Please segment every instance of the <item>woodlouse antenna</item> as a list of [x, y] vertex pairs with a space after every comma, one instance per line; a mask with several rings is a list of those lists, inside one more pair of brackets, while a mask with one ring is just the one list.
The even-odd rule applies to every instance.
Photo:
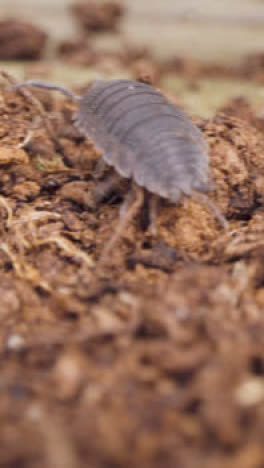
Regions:
[[29, 80], [22, 83], [15, 84], [13, 87], [15, 89], [20, 89], [26, 87], [34, 87], [51, 90], [58, 91], [62, 93], [73, 100], [77, 102], [79, 102], [81, 98], [81, 96], [75, 94], [67, 88], [66, 87], [54, 85], [42, 82], [42, 81]]
[[194, 192], [192, 194], [192, 198], [197, 201], [209, 207], [212, 212], [217, 220], [225, 230], [228, 228], [229, 224], [228, 222], [219, 209], [211, 199], [206, 195], [202, 193]]

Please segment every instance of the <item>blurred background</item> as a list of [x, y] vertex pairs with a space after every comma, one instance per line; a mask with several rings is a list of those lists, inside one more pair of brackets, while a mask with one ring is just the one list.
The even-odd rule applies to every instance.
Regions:
[[[167, 56], [176, 53], [201, 58], [207, 61], [220, 61], [224, 62], [237, 61], [246, 54], [263, 50], [264, 44], [264, 0], [187, 0], [183, 2], [179, 0], [123, 0], [123, 4], [126, 10], [126, 14], [122, 23], [122, 31], [125, 36], [136, 43], [145, 43], [154, 48], [156, 53]], [[75, 34], [78, 28], [77, 24], [72, 21], [70, 10], [73, 0], [12, 0], [8, 1], [2, 0], [0, 8], [1, 17], [10, 16], [16, 16], [21, 19], [33, 21], [42, 26], [55, 38], [61, 39]]]
[[7, 2], [2, 0], [0, 7], [0, 62], [20, 79], [41, 77], [69, 86], [83, 86], [95, 77], [132, 77], [158, 85], [178, 95], [187, 109], [203, 116], [209, 116], [230, 97], [244, 95], [256, 106], [263, 98], [264, 66], [264, 0], [184, 0], [82, 0], [11, 0]]

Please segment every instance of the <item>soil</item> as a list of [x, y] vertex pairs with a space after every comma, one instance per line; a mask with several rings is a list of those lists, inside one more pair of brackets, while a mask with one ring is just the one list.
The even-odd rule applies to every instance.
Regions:
[[73, 3], [72, 7], [72, 11], [83, 30], [88, 32], [116, 31], [119, 25], [120, 20], [124, 13], [124, 7], [122, 6], [122, 2], [109, 0], [104, 1], [100, 2], [92, 0], [88, 2], [86, 1], [82, 1]]
[[65, 40], [60, 43], [57, 49], [57, 53], [60, 58], [61, 59], [71, 64], [77, 65], [88, 66], [94, 65], [96, 62], [96, 54], [93, 47], [89, 43], [84, 37], [79, 39]]
[[264, 418], [264, 319], [263, 257], [264, 143], [262, 121], [243, 100], [230, 103], [210, 120], [196, 120], [210, 146], [211, 177], [214, 184], [210, 197], [229, 221], [229, 226], [225, 231], [208, 207], [190, 198], [177, 207], [163, 200], [160, 204], [157, 237], [147, 231], [148, 220], [146, 208], [130, 224], [104, 265], [97, 263], [103, 248], [116, 230], [122, 201], [129, 188], [129, 183], [122, 179], [114, 190], [100, 201], [94, 195], [101, 179], [106, 180], [107, 172], [98, 177], [96, 166], [100, 157], [91, 143], [79, 135], [72, 125], [74, 106], [71, 102], [43, 92], [20, 95], [2, 81], [0, 108], [0, 205], [1, 227], [0, 262], [0, 309], [1, 319], [0, 342], [0, 441], [0, 465], [8, 467], [130, 467], [259, 468], [264, 466], [263, 436]]
[[47, 34], [40, 28], [30, 23], [14, 19], [5, 19], [0, 21], [0, 60], [34, 60], [40, 58], [43, 54], [47, 39]]
[[243, 59], [239, 65], [226, 65], [214, 63], [208, 64], [193, 58], [177, 57], [170, 57], [164, 64], [165, 71], [171, 71], [185, 77], [190, 80], [190, 78], [194, 80], [203, 77], [218, 77], [236, 78], [250, 80], [261, 83], [264, 82], [264, 53], [258, 53], [256, 54], [251, 54]]
[[[210, 169], [212, 190], [207, 194], [229, 222], [225, 230], [210, 208], [191, 197], [178, 205], [160, 199], [156, 236], [150, 233], [147, 202], [119, 239], [104, 263], [100, 262], [103, 250], [117, 229], [122, 203], [130, 189], [130, 181], [120, 178], [112, 191], [101, 192], [113, 172], [109, 167], [99, 171], [100, 155], [89, 141], [79, 134], [72, 124], [75, 106], [72, 102], [44, 90], [18, 91], [11, 90], [12, 78], [5, 75], [0, 84], [0, 459], [0, 467], [34, 468], [264, 468], [264, 270], [263, 266], [264, 254], [264, 118], [242, 97], [235, 97], [224, 104], [211, 119], [194, 118], [210, 146]], [[69, 39], [60, 44], [56, 55], [70, 64], [118, 69], [123, 66], [137, 79], [163, 87], [161, 77], [168, 72], [182, 75], [195, 88], [199, 77], [205, 75], [262, 81], [263, 67], [261, 56], [245, 60], [244, 65], [234, 70], [219, 66], [206, 66], [190, 59], [173, 59], [167, 64], [158, 63], [147, 48], [125, 45], [119, 53], [96, 52], [89, 37]], [[38, 57], [42, 48], [31, 30], [31, 41], [14, 38], [13, 33], [5, 44], [6, 58]], [[101, 16], [90, 1], [88, 30], [116, 29], [121, 13]], [[27, 70], [28, 78], [36, 75], [48, 81], [53, 62], [34, 62]], [[17, 31], [13, 22], [8, 31]]]

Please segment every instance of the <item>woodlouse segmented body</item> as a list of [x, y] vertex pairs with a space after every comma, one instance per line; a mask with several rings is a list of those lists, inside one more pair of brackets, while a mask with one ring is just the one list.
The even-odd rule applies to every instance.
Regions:
[[206, 191], [208, 187], [208, 151], [207, 146], [200, 131], [191, 121], [184, 112], [170, 102], [159, 92], [149, 85], [129, 80], [113, 80], [111, 81], [96, 81], [79, 101], [79, 109], [76, 115], [75, 124], [82, 133], [93, 141], [95, 145], [103, 153], [103, 159], [124, 177], [131, 178], [139, 185], [147, 189], [151, 192], [176, 202], [184, 195], [191, 195], [192, 191]]

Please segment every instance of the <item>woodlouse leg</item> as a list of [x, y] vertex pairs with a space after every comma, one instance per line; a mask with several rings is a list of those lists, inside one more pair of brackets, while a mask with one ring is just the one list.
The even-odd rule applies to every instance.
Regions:
[[101, 156], [96, 162], [95, 169], [93, 175], [95, 179], [99, 179], [103, 176], [105, 169], [106, 165], [104, 160]]
[[141, 187], [135, 186], [135, 198], [131, 204], [131, 193], [128, 194], [128, 198], [124, 202], [124, 206], [120, 211], [120, 219], [116, 229], [111, 239], [107, 243], [99, 259], [99, 263], [100, 265], [106, 261], [109, 256], [111, 251], [119, 240], [126, 228], [129, 223], [134, 217], [138, 212], [142, 205], [144, 200], [144, 192]]
[[219, 222], [224, 229], [228, 229], [229, 224], [228, 222], [219, 209], [211, 199], [207, 196], [204, 194], [195, 192], [192, 194], [192, 198], [205, 205], [210, 208], [218, 222]]
[[159, 198], [155, 194], [151, 194], [150, 196], [149, 203], [149, 227], [148, 229], [151, 235], [155, 237], [156, 236], [158, 231], [157, 228], [157, 218], [159, 203]]
[[135, 198], [135, 194], [133, 190], [134, 189], [130, 189], [125, 198], [123, 202], [120, 207], [119, 213], [119, 217], [121, 221], [123, 217], [126, 216], [127, 211], [129, 210]]
[[120, 181], [120, 177], [117, 173], [113, 173], [108, 177], [104, 180], [98, 182], [96, 187], [94, 191], [93, 192], [93, 199], [96, 205], [100, 204], [107, 196], [111, 194], [116, 187]]

